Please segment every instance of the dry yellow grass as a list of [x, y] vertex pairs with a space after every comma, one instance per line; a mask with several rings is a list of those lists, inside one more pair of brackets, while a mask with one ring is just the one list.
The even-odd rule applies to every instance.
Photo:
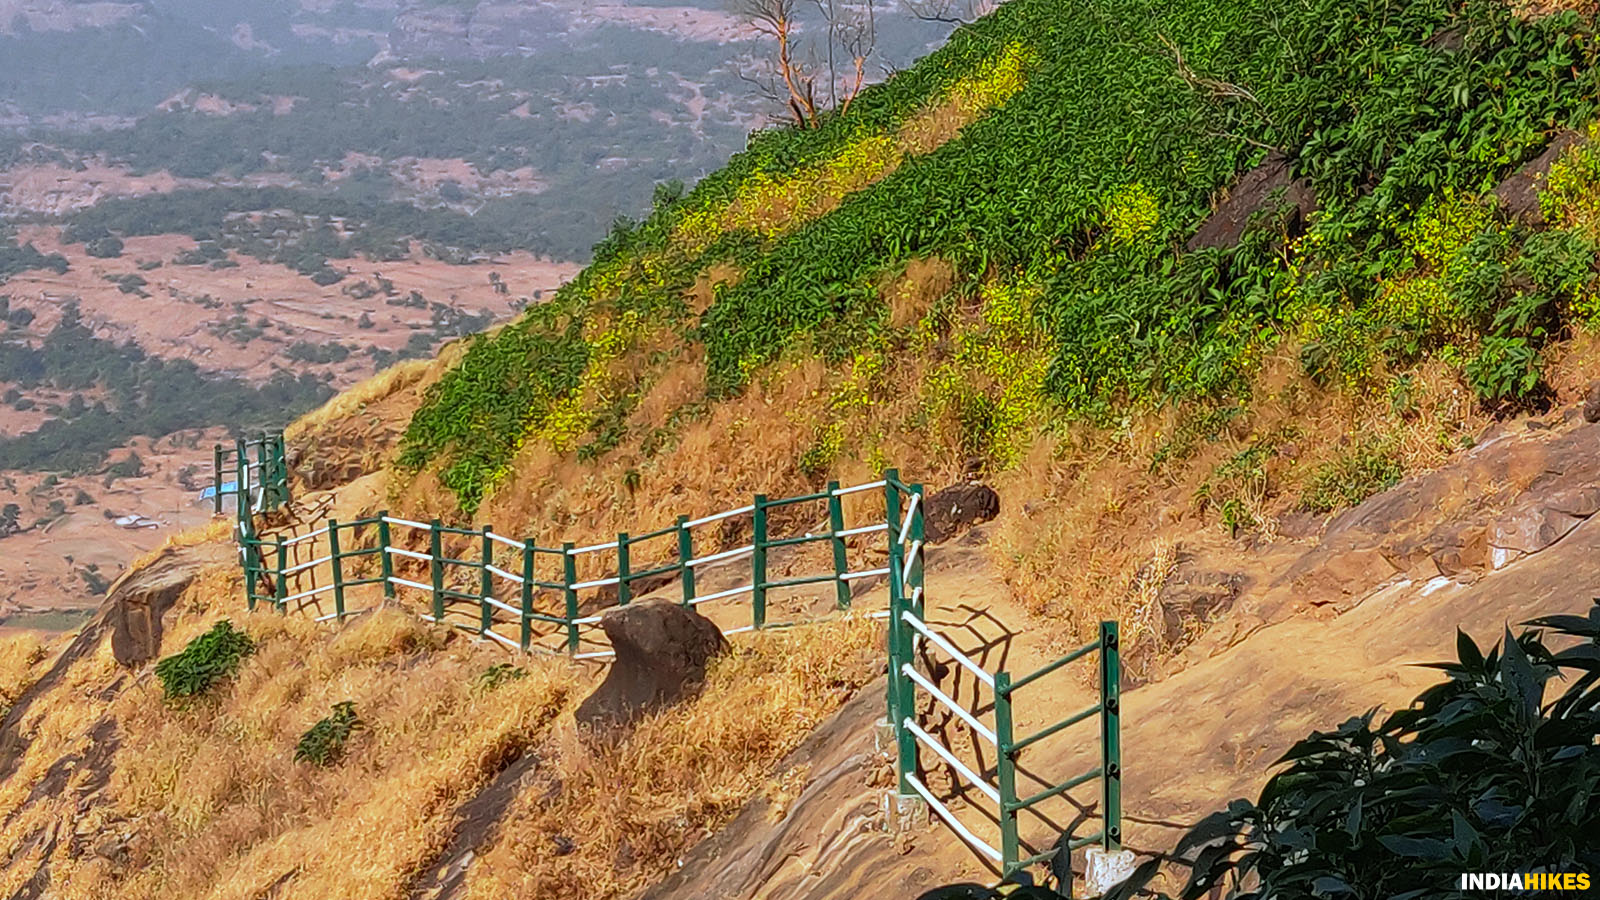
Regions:
[[432, 370], [442, 371], [445, 367], [432, 359], [416, 359], [403, 361], [377, 373], [335, 396], [322, 406], [302, 416], [285, 429], [286, 440], [294, 440], [334, 423], [340, 422], [358, 413], [368, 405], [389, 397], [400, 391], [417, 385]]
[[[777, 762], [876, 673], [882, 627], [863, 617], [836, 623], [761, 634], [712, 666], [703, 696], [644, 721], [628, 737], [612, 745], [585, 740], [570, 727], [562, 727], [540, 752], [548, 754], [537, 782], [519, 795], [497, 840], [469, 875], [469, 898], [572, 897], [599, 900], [623, 896], [661, 878], [695, 842], [719, 828], [750, 798], [765, 791]], [[776, 776], [792, 792], [805, 775], [788, 770]]]
[[[648, 719], [622, 742], [600, 747], [579, 737], [567, 712], [599, 680], [596, 668], [558, 658], [515, 659], [528, 675], [487, 690], [478, 679], [489, 666], [507, 661], [504, 650], [433, 629], [398, 609], [381, 609], [338, 630], [303, 617], [240, 611], [238, 574], [226, 565], [206, 570], [178, 602], [161, 651], [169, 656], [225, 616], [250, 634], [257, 648], [232, 678], [186, 704], [170, 704], [148, 669], [129, 680], [102, 642], [31, 706], [20, 727], [30, 742], [0, 794], [0, 887], [8, 896], [46, 865], [53, 895], [65, 898], [394, 898], [447, 846], [458, 809], [516, 756], [534, 752], [543, 784], [521, 790], [488, 866], [473, 884], [477, 896], [505, 896], [505, 885], [546, 885], [552, 892], [524, 896], [610, 896], [669, 870], [675, 857], [773, 781], [794, 788], [804, 777], [775, 769], [778, 761], [874, 673], [881, 628], [866, 618], [751, 637], [715, 665], [701, 698]], [[310, 725], [348, 699], [364, 723], [338, 764], [322, 769], [293, 760], [295, 744]], [[6, 685], [30, 684], [45, 664], [37, 639], [19, 638], [0, 644], [0, 675]], [[114, 722], [116, 752], [97, 763], [91, 730]], [[554, 829], [575, 838], [576, 850], [560, 856], [547, 841]], [[63, 772], [40, 798], [34, 791]], [[561, 784], [556, 799], [542, 788]]]
[[0, 635], [0, 719], [10, 709], [20, 695], [42, 675], [47, 661], [58, 647], [60, 639], [48, 640], [45, 635], [32, 631]]

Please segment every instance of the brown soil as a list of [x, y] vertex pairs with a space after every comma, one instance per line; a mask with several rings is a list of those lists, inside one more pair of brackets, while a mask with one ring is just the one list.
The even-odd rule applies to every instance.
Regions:
[[[237, 267], [221, 269], [173, 264], [174, 257], [196, 245], [189, 237], [171, 235], [128, 239], [123, 257], [106, 261], [86, 256], [81, 245], [62, 245], [56, 228], [27, 228], [19, 235], [43, 252], [67, 255], [71, 268], [64, 276], [38, 270], [16, 276], [4, 286], [14, 308], [27, 308], [37, 315], [26, 331], [38, 340], [59, 321], [62, 304], [76, 299], [82, 316], [103, 338], [134, 341], [152, 355], [193, 360], [202, 369], [264, 379], [280, 368], [329, 373], [335, 387], [344, 388], [373, 373], [371, 357], [356, 351], [342, 363], [315, 365], [290, 360], [285, 353], [296, 342], [349, 344], [360, 352], [370, 345], [393, 351], [403, 348], [412, 331], [429, 329], [432, 311], [388, 304], [417, 290], [426, 300], [504, 319], [514, 314], [516, 302], [554, 290], [578, 268], [519, 252], [472, 265], [451, 265], [414, 253], [406, 260], [381, 264], [362, 260], [333, 261], [350, 274], [344, 281], [324, 288], [286, 267], [236, 256]], [[267, 319], [266, 333], [243, 344], [219, 332], [238, 315], [252, 327]], [[124, 292], [105, 278], [134, 274], [146, 278], [145, 297]], [[361, 300], [352, 295], [362, 283], [376, 292], [379, 274], [394, 284], [394, 298], [378, 292]], [[162, 261], [162, 267], [142, 272], [137, 266], [146, 261]], [[501, 295], [488, 278], [498, 274], [507, 291]], [[371, 328], [358, 327], [363, 314], [373, 323]]]
[[[92, 592], [83, 572], [92, 564], [107, 583], [116, 579], [130, 561], [160, 546], [170, 535], [210, 522], [213, 507], [198, 503], [199, 490], [181, 486], [180, 473], [187, 466], [195, 466], [194, 484], [209, 484], [213, 441], [223, 438], [222, 429], [205, 432], [187, 432], [157, 440], [138, 438], [112, 456], [113, 461], [134, 451], [143, 462], [145, 475], [108, 480], [105, 474], [60, 478], [57, 485], [45, 487], [45, 473], [0, 472], [0, 506], [15, 502], [24, 510], [19, 519], [26, 530], [0, 538], [0, 630], [20, 627], [54, 631], [73, 627], [73, 616], [51, 615], [58, 610], [91, 611], [104, 599]], [[138, 515], [159, 523], [155, 528], [118, 526], [114, 518]], [[54, 514], [49, 506], [54, 499], [66, 506], [64, 512]], [[77, 504], [79, 490], [88, 495], [90, 503]]]

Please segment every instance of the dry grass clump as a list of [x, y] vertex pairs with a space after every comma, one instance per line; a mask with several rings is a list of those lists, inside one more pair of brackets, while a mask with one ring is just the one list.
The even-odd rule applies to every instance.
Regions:
[[35, 632], [27, 631], [0, 635], [0, 719], [4, 717], [17, 700], [45, 671], [43, 663], [53, 655], [54, 646], [46, 641], [45, 636]]
[[403, 390], [416, 387], [430, 372], [439, 373], [448, 367], [442, 364], [443, 353], [439, 359], [416, 359], [402, 361], [362, 381], [333, 397], [322, 406], [300, 417], [285, 429], [285, 439], [292, 441], [354, 416], [369, 405], [390, 397]]
[[[591, 900], [623, 896], [661, 878], [694, 843], [722, 826], [745, 802], [765, 790], [779, 761], [878, 671], [874, 661], [882, 641], [881, 625], [863, 617], [841, 622], [755, 636], [715, 664], [700, 698], [650, 717], [615, 745], [588, 741], [570, 728], [558, 728], [535, 784], [518, 796], [496, 841], [468, 876], [470, 898], [535, 897], [580, 897]], [[796, 774], [778, 775], [794, 790]]]
[[[1430, 362], [1366, 395], [1322, 389], [1300, 372], [1295, 347], [1287, 345], [1265, 360], [1246, 404], [1235, 408], [1191, 405], [1148, 413], [1115, 432], [1081, 427], [1060, 436], [1040, 436], [1020, 465], [996, 479], [1004, 500], [993, 538], [994, 558], [1012, 589], [1033, 613], [1062, 621], [1067, 641], [1087, 640], [1099, 619], [1114, 618], [1159, 630], [1159, 613], [1152, 608], [1161, 586], [1153, 568], [1185, 546], [1228, 547], [1232, 542], [1269, 543], [1276, 540], [1276, 525], [1284, 516], [1305, 514], [1306, 493], [1322, 472], [1354, 454], [1381, 451], [1408, 475], [1437, 467], [1490, 423], [1458, 376], [1442, 363]], [[1225, 525], [1230, 516], [1241, 523], [1236, 529]], [[1570, 359], [1564, 364], [1576, 371], [1581, 363]]]
[[[105, 644], [69, 669], [66, 678], [31, 708], [22, 730], [32, 740], [15, 775], [0, 785], [0, 850], [12, 863], [0, 873], [7, 895], [43, 863], [49, 864], [53, 897], [375, 898], [395, 896], [449, 839], [455, 809], [513, 758], [538, 741], [594, 675], [567, 660], [525, 661], [529, 675], [486, 692], [477, 686], [480, 673], [506, 656], [498, 647], [452, 639], [397, 610], [383, 609], [336, 630], [304, 618], [238, 610], [238, 575], [221, 567], [205, 574], [180, 602], [174, 626], [163, 640], [163, 655], [172, 654], [224, 614], [249, 633], [258, 646], [234, 678], [192, 702], [167, 703], [156, 679], [140, 678], [117, 693], [120, 676]], [[119, 745], [104, 793], [81, 804], [75, 788], [96, 776], [88, 765], [44, 798], [27, 803], [29, 792], [63, 756], [91, 749], [86, 735], [102, 717], [114, 720]], [[345, 760], [327, 769], [293, 762], [295, 742], [336, 703], [351, 700], [367, 727], [351, 739]], [[80, 841], [38, 842], [41, 829], [61, 827], [87, 835], [86, 841], [121, 840], [117, 852], [86, 852]]]

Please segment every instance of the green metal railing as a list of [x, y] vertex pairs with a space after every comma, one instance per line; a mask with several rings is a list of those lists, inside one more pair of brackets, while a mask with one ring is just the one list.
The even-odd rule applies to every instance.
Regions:
[[219, 443], [214, 446], [214, 512], [219, 515], [223, 512], [225, 495], [233, 495], [237, 512], [242, 520], [250, 512], [274, 511], [290, 501], [288, 471], [282, 434], [263, 433], [258, 439], [237, 439], [231, 448]]
[[[1121, 850], [1120, 664], [1117, 622], [1101, 622], [1098, 639], [1018, 679], [1008, 671], [988, 672], [927, 623], [924, 608], [922, 494], [921, 485], [904, 485], [890, 478], [889, 521], [900, 525], [890, 545], [890, 568], [900, 577], [891, 577], [888, 648], [890, 665], [888, 709], [896, 740], [898, 793], [903, 798], [919, 797], [955, 832], [999, 867], [1003, 879], [1056, 856], [1060, 847], [1025, 855], [1018, 816], [1083, 784], [1099, 781], [1102, 828], [1092, 835], [1066, 838], [1067, 852], [1098, 842], [1109, 854]], [[1092, 656], [1098, 663], [1099, 703], [1020, 738], [1015, 734], [1016, 693], [1080, 659]], [[1099, 766], [1024, 796], [1018, 796], [1018, 757], [1026, 749], [1091, 719], [1099, 722]], [[922, 781], [920, 753], [925, 748], [992, 803], [999, 834], [998, 848], [977, 835]], [[915, 665], [919, 645], [932, 645], [989, 690], [992, 700], [992, 726], [982, 721], [979, 714], [954, 700]], [[995, 750], [994, 779], [963, 762], [947, 744], [924, 728], [916, 708], [919, 690], [972, 731], [975, 745], [985, 742]]]
[[[655, 586], [681, 580], [680, 602], [689, 607], [718, 601], [749, 600], [749, 625], [728, 629], [728, 634], [800, 624], [792, 621], [771, 621], [773, 591], [830, 583], [834, 611], [849, 610], [852, 581], [889, 574], [889, 567], [851, 569], [852, 545], [865, 552], [865, 540], [890, 531], [885, 519], [846, 528], [844, 497], [887, 488], [884, 480], [852, 487], [829, 483], [824, 491], [780, 500], [757, 494], [747, 506], [695, 519], [680, 516], [673, 525], [642, 534], [619, 533], [614, 540], [580, 547], [569, 542], [554, 548], [498, 534], [489, 526], [466, 528], [402, 518], [386, 513], [346, 522], [329, 520], [311, 532], [291, 537], [263, 537], [254, 532], [252, 511], [279, 498], [277, 491], [265, 490], [263, 503], [244, 502], [237, 530], [248, 607], [266, 604], [282, 612], [314, 605], [318, 620], [339, 620], [363, 610], [350, 607], [351, 590], [377, 584], [387, 600], [402, 590], [426, 597], [429, 621], [444, 623], [450, 614], [470, 613], [469, 622], [450, 622], [513, 648], [569, 653], [580, 658], [607, 657], [612, 651], [592, 639], [601, 617], [593, 598], [602, 590], [615, 591], [611, 605], [628, 605], [645, 579]], [[218, 487], [229, 473], [244, 471], [239, 496], [254, 483], [248, 473], [258, 466], [271, 477], [284, 472], [282, 500], [287, 502], [287, 481], [280, 439], [259, 442], [260, 464], [236, 465], [257, 444], [242, 443], [236, 455], [217, 449]], [[827, 544], [829, 564], [823, 572], [777, 577], [768, 569], [771, 551], [809, 544]], [[695, 531], [731, 519], [749, 521], [750, 543], [696, 556]], [[829, 523], [825, 530], [792, 535], [774, 534], [773, 511], [814, 503], [817, 519]], [[748, 583], [709, 592], [701, 590], [695, 576], [713, 565], [721, 568], [747, 560]], [[559, 638], [560, 647], [540, 646], [540, 638]], [[601, 570], [597, 578], [579, 575], [584, 567]], [[642, 559], [656, 559], [655, 565], [637, 566]], [[332, 611], [321, 607], [330, 598]]]
[[[1093, 835], [1066, 839], [1068, 851], [1096, 843], [1115, 853], [1121, 844], [1120, 667], [1117, 624], [1103, 621], [1097, 640], [1015, 680], [1009, 671], [989, 673], [928, 624], [926, 617], [924, 487], [902, 482], [893, 468], [879, 481], [780, 499], [757, 494], [748, 505], [695, 519], [682, 515], [666, 527], [584, 546], [566, 542], [554, 548], [498, 534], [489, 526], [467, 528], [395, 517], [386, 512], [350, 521], [328, 520], [305, 535], [262, 537], [255, 532], [254, 514], [289, 503], [282, 436], [277, 435], [214, 450], [219, 515], [222, 489], [231, 473], [238, 506], [236, 533], [250, 610], [266, 605], [281, 613], [313, 606], [318, 621], [340, 621], [367, 608], [352, 608], [353, 594], [393, 601], [401, 590], [426, 599], [426, 620], [462, 628], [520, 651], [562, 653], [581, 659], [614, 655], [591, 635], [600, 621], [599, 591], [615, 591], [608, 604], [625, 607], [639, 594], [643, 580], [652, 591], [678, 580], [683, 606], [749, 598], [749, 624], [725, 630], [728, 634], [801, 624], [770, 621], [776, 591], [829, 584], [833, 610], [850, 610], [852, 581], [888, 576], [887, 707], [897, 750], [897, 793], [904, 798], [921, 797], [946, 824], [998, 866], [1004, 879], [1056, 855], [1058, 848], [1030, 854], [1021, 837], [1019, 816], [1082, 785], [1098, 781], [1103, 828]], [[1099, 664], [1099, 702], [1026, 736], [1015, 736], [1017, 693], [1076, 661], [1092, 658]], [[1099, 723], [1099, 766], [1020, 797], [1018, 757], [1029, 748], [1091, 719]], [[963, 824], [923, 781], [920, 753], [926, 749], [992, 802], [999, 835], [997, 848]], [[917, 710], [919, 692], [933, 698], [996, 752], [992, 774], [973, 770], [948, 744], [925, 729]], [[918, 652], [935, 646], [990, 691], [993, 705], [973, 711], [955, 701], [917, 667]], [[813, 574], [773, 576], [773, 550], [826, 543], [828, 565]], [[697, 552], [696, 530], [748, 520], [750, 541], [734, 548]], [[844, 497], [883, 490], [883, 517], [848, 527]], [[784, 512], [779, 520], [826, 522], [820, 531], [789, 535], [773, 534], [774, 511], [815, 504], [814, 520]], [[748, 564], [748, 582], [705, 593], [703, 574], [743, 561]], [[852, 569], [852, 557], [872, 551], [879, 533], [885, 535], [887, 565]]]

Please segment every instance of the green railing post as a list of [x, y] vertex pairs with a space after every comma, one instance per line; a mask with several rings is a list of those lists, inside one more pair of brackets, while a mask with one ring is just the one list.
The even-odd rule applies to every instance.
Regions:
[[247, 607], [252, 613], [257, 605], [258, 581], [259, 574], [262, 564], [259, 548], [255, 539], [248, 534], [238, 533], [239, 540], [243, 548], [242, 558], [244, 563], [245, 573], [245, 582], [247, 593]]
[[493, 546], [488, 525], [481, 528], [481, 561], [482, 565], [480, 583], [480, 633], [488, 632], [493, 625], [492, 612], [493, 608], [489, 602], [493, 589], [492, 574], [488, 568], [492, 563]]
[[764, 627], [766, 618], [766, 608], [767, 574], [766, 557], [768, 534], [767, 497], [763, 493], [754, 496], [753, 507], [752, 568], [752, 625], [757, 629]]
[[904, 583], [908, 608], [917, 618], [925, 621], [925, 597], [924, 590], [925, 524], [923, 514], [923, 485], [916, 484], [909, 486], [917, 502], [911, 516], [911, 525], [908, 536], [911, 543], [911, 555]]
[[1009, 877], [1020, 856], [1017, 809], [1016, 776], [1011, 689], [1011, 677], [1008, 671], [994, 674], [994, 711], [997, 742], [997, 769], [1000, 800], [999, 819], [1002, 859], [1002, 879]]
[[1120, 659], [1119, 630], [1117, 621], [1103, 621], [1100, 625], [1100, 666], [1102, 779], [1102, 810], [1104, 826], [1104, 848], [1107, 853], [1116, 853], [1121, 851], [1121, 794], [1120, 713]]
[[827, 484], [829, 527], [832, 534], [832, 549], [837, 607], [841, 610], [847, 610], [851, 604], [850, 587], [843, 577], [848, 571], [848, 557], [845, 539], [838, 534], [844, 530], [844, 521], [842, 499], [838, 493], [840, 485], [838, 481], [831, 481]]
[[338, 521], [330, 518], [327, 523], [329, 546], [331, 561], [333, 589], [337, 622], [342, 623], [345, 613], [345, 600], [341, 553], [338, 531]]
[[243, 520], [248, 520], [253, 510], [253, 505], [250, 500], [250, 476], [246, 443], [241, 437], [235, 440], [235, 463], [236, 471], [235, 480], [237, 500], [237, 514]]
[[281, 506], [287, 504], [289, 500], [288, 475], [285, 446], [283, 436], [281, 432], [275, 435], [272, 446], [274, 473], [273, 484], [274, 488], [275, 506]]
[[631, 570], [629, 547], [629, 536], [627, 532], [622, 532], [617, 535], [618, 578], [617, 593], [619, 606], [628, 605], [631, 601], [631, 588], [630, 584]]
[[287, 546], [280, 537], [276, 544], [276, 565], [274, 599], [277, 610], [280, 614], [286, 613], [287, 586], [285, 572], [288, 568], [287, 557]]
[[380, 554], [380, 571], [382, 578], [382, 585], [385, 601], [394, 601], [396, 593], [393, 581], [393, 560], [390, 552], [391, 540], [391, 534], [387, 509], [378, 513], [378, 535]]
[[436, 624], [443, 624], [445, 611], [445, 601], [443, 584], [444, 578], [444, 568], [442, 546], [442, 521], [436, 518], [431, 521], [429, 533], [431, 587], [432, 591], [432, 613]]
[[222, 445], [218, 442], [214, 447], [214, 515], [221, 515], [223, 510], [223, 494], [224, 482], [222, 468], [223, 464], [222, 460], [223, 454]]
[[262, 510], [267, 511], [273, 508], [271, 501], [272, 497], [272, 483], [267, 434], [263, 431], [260, 440], [256, 445], [257, 455], [257, 473], [261, 486]]
[[572, 551], [575, 546], [572, 542], [564, 542], [562, 546], [563, 562], [563, 578], [568, 650], [575, 654], [579, 648], [579, 626], [576, 621], [579, 617], [579, 609], [577, 592], [572, 586], [577, 583], [576, 558]]
[[690, 606], [695, 598], [695, 581], [693, 569], [690, 565], [693, 555], [693, 539], [691, 531], [687, 526], [688, 516], [680, 515], [677, 519], [679, 565], [683, 605]]
[[907, 777], [918, 769], [918, 749], [915, 736], [904, 727], [904, 720], [914, 717], [915, 707], [914, 686], [904, 674], [903, 667], [912, 664], [910, 629], [901, 619], [902, 612], [907, 609], [901, 577], [905, 549], [898, 539], [901, 511], [897, 470], [889, 469], [885, 473], [886, 520], [888, 524], [889, 650], [891, 699], [889, 708], [897, 744], [898, 793], [904, 797], [914, 793]]
[[521, 648], [525, 652], [530, 651], [532, 638], [532, 619], [534, 590], [535, 556], [534, 545], [531, 540], [525, 540], [522, 547], [522, 569], [520, 630], [519, 639]]

